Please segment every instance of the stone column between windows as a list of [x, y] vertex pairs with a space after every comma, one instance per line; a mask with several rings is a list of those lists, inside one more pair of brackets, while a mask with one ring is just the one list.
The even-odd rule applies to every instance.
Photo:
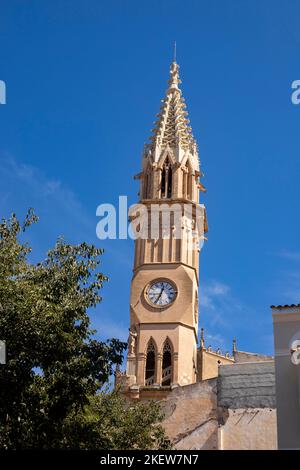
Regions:
[[173, 369], [172, 374], [172, 384], [170, 385], [174, 385], [178, 384], [178, 353], [176, 352], [174, 353], [173, 354], [173, 361], [172, 365]]
[[157, 168], [155, 169], [154, 178], [154, 187], [153, 198], [156, 199], [161, 197], [161, 178], [162, 170], [161, 168]]
[[161, 385], [162, 383], [162, 361], [163, 357], [161, 353], [158, 353], [157, 356], [156, 368], [155, 373], [155, 384], [157, 385]]

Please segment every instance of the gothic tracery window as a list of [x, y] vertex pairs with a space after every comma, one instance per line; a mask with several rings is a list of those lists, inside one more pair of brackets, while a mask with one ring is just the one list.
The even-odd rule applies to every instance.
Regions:
[[154, 342], [152, 338], [149, 341], [147, 349], [146, 361], [145, 378], [145, 385], [148, 386], [153, 384], [155, 380], [156, 360], [156, 350]]
[[164, 344], [163, 349], [162, 371], [162, 385], [166, 386], [171, 385], [172, 381], [172, 349], [171, 344], [168, 338], [167, 338]]
[[172, 170], [168, 156], [165, 161], [162, 169], [161, 182], [161, 198], [171, 198], [172, 196]]

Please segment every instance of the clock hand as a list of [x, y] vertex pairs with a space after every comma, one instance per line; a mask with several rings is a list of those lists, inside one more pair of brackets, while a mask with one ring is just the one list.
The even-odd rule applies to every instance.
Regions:
[[162, 293], [164, 289], [164, 286], [161, 290], [161, 291], [158, 297], [157, 296], [156, 304], [158, 302], [161, 297]]

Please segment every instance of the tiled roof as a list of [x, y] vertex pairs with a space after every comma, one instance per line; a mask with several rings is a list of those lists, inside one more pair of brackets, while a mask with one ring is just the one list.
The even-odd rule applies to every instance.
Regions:
[[300, 307], [300, 304], [288, 304], [284, 305], [271, 305], [271, 308], [291, 308]]

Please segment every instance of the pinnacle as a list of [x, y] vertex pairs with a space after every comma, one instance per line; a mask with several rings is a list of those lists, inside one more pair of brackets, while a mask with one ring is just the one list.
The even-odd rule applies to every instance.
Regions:
[[189, 124], [188, 113], [186, 110], [186, 104], [179, 86], [181, 82], [179, 75], [179, 65], [174, 61], [173, 61], [170, 68], [170, 77], [168, 81], [168, 87], [165, 98], [161, 102], [160, 111], [156, 116], [157, 119], [154, 123], [155, 127], [152, 130], [153, 134], [150, 138], [153, 146], [158, 145], [162, 148], [169, 146], [172, 147], [180, 147], [184, 150], [186, 150], [194, 145], [194, 141]]

